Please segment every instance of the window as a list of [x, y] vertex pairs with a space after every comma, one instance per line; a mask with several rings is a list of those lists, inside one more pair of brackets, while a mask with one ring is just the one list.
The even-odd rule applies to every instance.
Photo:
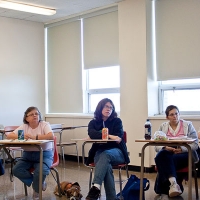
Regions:
[[168, 105], [174, 105], [178, 106], [179, 110], [180, 110], [181, 114], [200, 114], [200, 105], [199, 101], [200, 97], [200, 79], [186, 79], [182, 80], [166, 81], [162, 81], [160, 82], [159, 91], [160, 113], [160, 114], [164, 114], [165, 110]]
[[86, 77], [86, 83], [87, 81], [85, 93], [88, 104], [88, 110], [85, 112], [92, 113], [93, 113], [99, 101], [104, 98], [110, 98], [113, 102], [115, 106], [116, 111], [119, 112], [120, 110], [120, 71], [119, 66], [112, 66], [114, 67], [109, 67], [97, 68], [85, 70], [87, 79]]

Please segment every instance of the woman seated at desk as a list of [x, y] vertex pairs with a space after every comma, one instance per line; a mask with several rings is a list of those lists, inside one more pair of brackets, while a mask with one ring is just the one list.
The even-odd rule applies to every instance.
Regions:
[[106, 98], [101, 100], [98, 104], [94, 113], [94, 119], [89, 122], [88, 129], [88, 134], [91, 139], [102, 139], [102, 130], [104, 127], [108, 128], [109, 132], [108, 138], [112, 140], [117, 140], [119, 141], [97, 144], [93, 144], [91, 150], [90, 148], [87, 164], [93, 162], [95, 163], [95, 172], [93, 181], [93, 185], [90, 190], [85, 200], [97, 200], [100, 195], [100, 188], [103, 181], [106, 195], [106, 200], [113, 200], [117, 199], [116, 195], [114, 179], [112, 168], [112, 165], [117, 165], [121, 163], [130, 163], [127, 151], [126, 145], [123, 139], [123, 128], [121, 119], [117, 117], [117, 113], [116, 113], [114, 104], [110, 99]]
[[[32, 147], [34, 148], [25, 148], [23, 154], [22, 159], [19, 160], [13, 168], [13, 174], [29, 187], [30, 187], [32, 183], [33, 191], [33, 199], [38, 198], [39, 196], [39, 171], [40, 153], [39, 149]], [[23, 120], [24, 124], [20, 126], [15, 130], [7, 135], [7, 139], [18, 139], [18, 130], [24, 130], [24, 139], [43, 140], [53, 140], [53, 133], [51, 129], [50, 124], [44, 121], [42, 121], [41, 114], [37, 107], [30, 107], [25, 111]], [[43, 173], [42, 182], [43, 180], [42, 190], [45, 191], [47, 186], [45, 180], [46, 176], [50, 173], [50, 167], [53, 162], [53, 143], [49, 142], [42, 145], [43, 151]], [[29, 170], [30, 168], [34, 168], [34, 175]]]
[[[188, 166], [188, 151], [186, 147], [182, 146], [176, 147], [178, 148], [167, 146], [164, 147], [159, 146], [155, 147], [157, 154], [155, 158], [155, 162], [157, 167], [158, 173], [154, 189], [157, 194], [161, 194], [161, 200], [167, 200], [169, 194], [169, 197], [179, 196], [183, 191], [182, 178], [177, 177], [176, 170], [178, 170]], [[169, 137], [180, 137], [187, 136], [196, 140], [190, 144], [192, 150], [194, 154], [194, 158], [195, 158], [194, 162], [198, 161], [198, 157], [196, 151], [198, 148], [198, 140], [196, 131], [191, 122], [180, 119], [179, 110], [175, 105], [171, 105], [166, 108], [165, 114], [169, 122], [162, 123], [159, 130], [165, 133]]]

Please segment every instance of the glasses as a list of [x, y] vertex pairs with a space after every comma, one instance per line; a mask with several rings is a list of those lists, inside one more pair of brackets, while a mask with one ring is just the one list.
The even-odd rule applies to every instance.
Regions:
[[40, 115], [39, 114], [37, 111], [36, 113], [34, 113], [27, 115], [27, 117], [31, 116], [32, 117], [35, 115], [36, 116]]
[[178, 111], [177, 113], [173, 113], [167, 116], [173, 117], [174, 116], [178, 116], [179, 115]]
[[105, 105], [104, 108], [106, 109], [113, 110], [113, 107], [111, 106]]

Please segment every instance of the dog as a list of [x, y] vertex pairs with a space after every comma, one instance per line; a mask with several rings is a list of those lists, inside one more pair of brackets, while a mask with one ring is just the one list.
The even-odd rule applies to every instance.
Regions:
[[[71, 182], [64, 181], [60, 183], [60, 186], [61, 194], [66, 196], [68, 200], [80, 200], [82, 198], [81, 189], [79, 183], [77, 182], [71, 183], [73, 182]], [[58, 190], [58, 186], [56, 186], [54, 192], [54, 194], [59, 196]]]

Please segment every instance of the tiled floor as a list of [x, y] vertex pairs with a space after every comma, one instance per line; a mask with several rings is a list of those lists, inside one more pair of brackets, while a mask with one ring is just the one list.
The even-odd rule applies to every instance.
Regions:
[[[89, 169], [83, 165], [77, 166], [77, 162], [71, 161], [66, 161], [65, 163], [65, 167], [64, 168], [62, 164], [57, 168], [59, 171], [60, 176], [60, 180], [63, 181], [77, 182], [80, 184], [82, 192], [83, 198], [84, 200], [88, 192]], [[6, 166], [6, 171], [5, 175], [0, 177], [0, 200], [12, 200], [17, 199], [22, 200], [31, 200], [32, 198], [32, 187], [28, 188], [28, 197], [25, 197], [23, 184], [16, 178], [14, 178], [14, 182], [10, 182], [9, 173], [9, 168], [10, 167]], [[66, 200], [66, 197], [64, 196], [60, 198], [56, 196], [55, 196], [53, 192], [56, 185], [56, 183], [51, 174], [47, 177], [46, 181], [48, 185], [47, 189], [43, 194], [43, 199], [46, 200]], [[149, 190], [145, 192], [145, 199], [148, 200], [155, 200], [156, 198], [155, 199], [156, 194], [155, 194], [153, 189], [156, 175], [155, 173], [145, 173], [145, 177], [149, 179], [150, 181], [150, 188]], [[172, 198], [170, 199], [178, 200], [195, 200], [195, 193], [194, 186], [192, 191], [193, 193], [193, 197], [192, 199], [188, 199], [187, 196], [187, 183], [184, 187], [185, 189], [183, 194], [181, 196], [183, 197], [176, 198]], [[102, 187], [102, 195], [100, 199], [101, 200], [106, 200], [104, 192], [104, 190]], [[118, 171], [114, 169], [114, 174], [116, 178], [117, 181], [118, 178]], [[140, 176], [138, 172], [129, 171], [129, 174], [134, 174], [138, 176]], [[120, 184], [116, 183], [116, 189], [118, 193], [119, 191], [119, 185]], [[126, 175], [125, 171], [122, 171], [123, 177], [125, 180], [126, 176]], [[198, 184], [200, 185], [200, 180], [198, 180]]]

